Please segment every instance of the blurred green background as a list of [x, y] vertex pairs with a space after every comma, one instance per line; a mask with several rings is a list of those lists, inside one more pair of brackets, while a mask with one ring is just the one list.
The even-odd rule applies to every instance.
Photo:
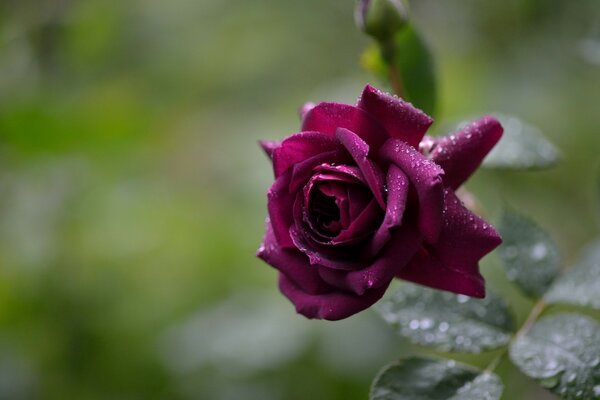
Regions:
[[[276, 272], [253, 256], [262, 236], [271, 169], [255, 141], [281, 138], [299, 129], [296, 108], [305, 101], [333, 100], [353, 102], [365, 82], [377, 84], [359, 65], [360, 54], [369, 42], [353, 25], [353, 1], [325, 0], [287, 1], [265, 0], [0, 0], [0, 399], [345, 399], [366, 399], [370, 381], [382, 365], [412, 351], [371, 310], [337, 323], [309, 321], [295, 315], [293, 308], [276, 290]], [[554, 234], [568, 266], [580, 247], [598, 234], [600, 201], [600, 3], [596, 0], [509, 0], [500, 2], [467, 0], [414, 0], [413, 15], [435, 53], [441, 92], [438, 132], [452, 120], [492, 112], [511, 113], [539, 127], [562, 151], [563, 161], [557, 168], [542, 172], [481, 171], [468, 185], [494, 220], [505, 202], [534, 218]], [[506, 377], [505, 399], [555, 399], [502, 362], [497, 371]], [[530, 304], [507, 285], [493, 255], [482, 264], [490, 286], [508, 295], [522, 320]], [[484, 366], [489, 356], [464, 359]]]

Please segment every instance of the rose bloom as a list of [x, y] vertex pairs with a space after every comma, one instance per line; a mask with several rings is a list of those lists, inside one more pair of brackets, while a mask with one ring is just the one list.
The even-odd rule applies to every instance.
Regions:
[[435, 288], [475, 297], [485, 297], [485, 285], [478, 266], [479, 260], [502, 242], [495, 229], [465, 207], [454, 192], [476, 169], [501, 136], [503, 129], [495, 118], [487, 116], [472, 123], [453, 135], [439, 138], [423, 136], [433, 121], [428, 115], [399, 98], [366, 86], [356, 105], [325, 102], [316, 105], [309, 103], [301, 108], [302, 130], [278, 142], [260, 142], [272, 161], [275, 180], [268, 192], [268, 215], [264, 239], [257, 255], [279, 271], [279, 288], [295, 305], [297, 312], [309, 318], [336, 320], [345, 318], [369, 307], [381, 298], [394, 277]]

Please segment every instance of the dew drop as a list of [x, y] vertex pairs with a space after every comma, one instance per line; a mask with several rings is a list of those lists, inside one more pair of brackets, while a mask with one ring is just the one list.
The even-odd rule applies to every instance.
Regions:
[[424, 319], [420, 321], [419, 326], [420, 328], [425, 330], [428, 329], [429, 329], [434, 325], [432, 320], [430, 319]]
[[448, 331], [449, 327], [449, 324], [446, 322], [441, 322], [438, 328], [440, 332], [444, 332]]
[[543, 243], [536, 243], [531, 249], [530, 255], [533, 260], [540, 260], [546, 256], [548, 252], [547, 246]]
[[465, 295], [457, 295], [457, 299], [458, 303], [464, 304], [465, 303], [468, 301], [469, 301], [469, 297]]

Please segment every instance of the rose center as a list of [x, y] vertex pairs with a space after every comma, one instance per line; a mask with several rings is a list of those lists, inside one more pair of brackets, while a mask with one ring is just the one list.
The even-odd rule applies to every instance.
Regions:
[[334, 235], [340, 232], [342, 228], [340, 221], [340, 209], [336, 201], [336, 197], [327, 195], [317, 188], [311, 194], [309, 213], [315, 228], [322, 234], [328, 235]]

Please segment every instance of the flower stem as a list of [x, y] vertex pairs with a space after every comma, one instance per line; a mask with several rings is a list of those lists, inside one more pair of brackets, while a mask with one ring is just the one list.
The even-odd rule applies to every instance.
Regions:
[[393, 90], [396, 95], [406, 100], [406, 96], [403, 82], [396, 63], [397, 54], [394, 44], [393, 39], [388, 39], [388, 41], [380, 43], [381, 48], [382, 56], [387, 65], [388, 69], [388, 77]]
[[544, 310], [546, 306], [542, 298], [536, 302], [522, 326], [519, 329], [512, 337], [510, 341], [509, 346], [505, 347], [501, 353], [491, 361], [489, 365], [485, 368], [484, 373], [491, 373], [500, 363], [507, 354], [509, 348], [512, 343], [516, 340], [528, 333], [531, 328], [536, 321]]

